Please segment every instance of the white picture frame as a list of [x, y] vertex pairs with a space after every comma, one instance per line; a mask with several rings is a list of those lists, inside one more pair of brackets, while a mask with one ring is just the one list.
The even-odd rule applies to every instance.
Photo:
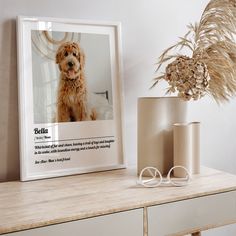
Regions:
[[[121, 24], [117, 22], [100, 22], [83, 20], [37, 17], [19, 16], [17, 20], [18, 68], [20, 148], [20, 165], [21, 181], [40, 179], [114, 169], [125, 168], [126, 164], [124, 156], [123, 107], [122, 73], [121, 52]], [[80, 55], [85, 55], [85, 66], [84, 59]]]

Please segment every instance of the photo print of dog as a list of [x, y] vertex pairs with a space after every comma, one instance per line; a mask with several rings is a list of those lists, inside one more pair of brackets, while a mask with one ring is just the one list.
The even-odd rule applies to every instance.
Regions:
[[79, 43], [75, 42], [65, 42], [60, 45], [57, 50], [56, 55], [56, 63], [59, 67], [60, 73], [59, 83], [57, 97], [57, 109], [56, 122], [86, 121], [92, 120], [96, 120], [97, 116], [95, 108], [89, 108], [87, 98], [87, 90], [85, 74], [85, 55]]

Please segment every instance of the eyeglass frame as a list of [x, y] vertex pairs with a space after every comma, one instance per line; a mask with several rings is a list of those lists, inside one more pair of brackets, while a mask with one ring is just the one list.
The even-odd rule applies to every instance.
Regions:
[[[177, 187], [180, 187], [188, 185], [191, 179], [191, 175], [187, 168], [183, 166], [178, 165], [173, 167], [169, 170], [169, 171], [166, 178], [164, 179], [162, 175], [158, 169], [154, 167], [146, 167], [142, 169], [139, 175], [139, 180], [136, 182], [141, 185], [148, 188], [152, 188], [160, 186], [162, 184], [166, 184], [164, 185], [170, 184]], [[181, 168], [185, 170], [186, 172], [186, 182], [180, 184], [179, 182], [177, 185], [177, 183], [172, 180], [171, 181], [171, 176], [170, 176], [173, 170], [177, 168]], [[143, 174], [147, 169], [152, 176], [152, 179], [145, 180], [141, 179], [143, 178]], [[158, 177], [159, 174], [160, 179], [158, 183], [155, 185], [149, 185], [144, 182], [150, 182], [154, 180]], [[155, 175], [153, 175], [153, 173], [149, 171], [150, 169], [154, 170]]]

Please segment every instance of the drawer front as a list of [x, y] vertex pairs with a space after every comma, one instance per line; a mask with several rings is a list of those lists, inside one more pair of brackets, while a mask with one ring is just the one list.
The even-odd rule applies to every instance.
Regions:
[[53, 226], [42, 227], [30, 230], [21, 231], [16, 233], [4, 234], [6, 236], [143, 236], [143, 209], [139, 209], [135, 210], [127, 211], [124, 212], [107, 215], [80, 220], [67, 223], [52, 225]]
[[202, 230], [211, 228], [236, 222], [236, 190], [231, 192], [218, 194], [181, 201], [156, 206], [148, 208], [148, 235], [151, 236], [182, 235], [193, 232], [197, 230]]

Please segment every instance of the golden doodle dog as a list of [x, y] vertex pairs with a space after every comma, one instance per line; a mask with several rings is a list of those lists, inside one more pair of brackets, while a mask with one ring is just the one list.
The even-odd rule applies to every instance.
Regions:
[[85, 56], [83, 51], [78, 43], [72, 42], [66, 42], [59, 46], [56, 55], [56, 63], [58, 64], [60, 72], [60, 78], [58, 91], [57, 104], [57, 122], [83, 121], [92, 120], [96, 120], [96, 111], [93, 109], [89, 109], [87, 104], [87, 90], [85, 76], [84, 68], [85, 64]]

